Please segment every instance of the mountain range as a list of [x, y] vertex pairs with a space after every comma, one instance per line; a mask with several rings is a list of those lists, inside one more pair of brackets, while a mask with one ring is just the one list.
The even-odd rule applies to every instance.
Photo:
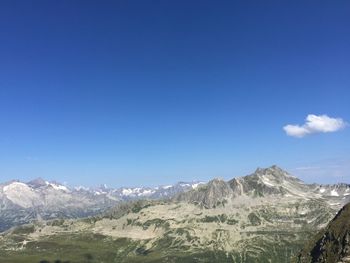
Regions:
[[325, 185], [315, 184], [307, 184], [277, 166], [259, 168], [252, 174], [227, 181], [216, 179], [209, 182], [178, 193], [168, 199], [141, 199], [118, 202], [113, 208], [94, 216], [81, 219], [58, 219], [46, 221], [41, 220], [8, 230], [0, 236], [0, 262], [7, 262], [56, 262], [277, 262], [290, 262], [300, 251], [312, 236], [326, 227], [338, 212], [350, 199], [350, 185], [346, 184]]
[[0, 184], [0, 232], [5, 230], [13, 226], [31, 222], [33, 220], [38, 220], [60, 218], [80, 218], [95, 215], [103, 212], [116, 205], [118, 202], [143, 198], [153, 199], [170, 198], [179, 193], [185, 191], [195, 188], [204, 182], [180, 182], [176, 184], [156, 187], [132, 187], [110, 188], [105, 185], [96, 188], [78, 187], [71, 187], [55, 182], [49, 182], [40, 178], [36, 179], [26, 183], [14, 180], [6, 183]]

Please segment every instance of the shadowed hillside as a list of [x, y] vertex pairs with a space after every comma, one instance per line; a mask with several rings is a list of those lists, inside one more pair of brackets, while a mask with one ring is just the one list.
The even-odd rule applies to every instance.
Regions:
[[310, 240], [299, 255], [298, 254], [297, 262], [302, 263], [315, 262], [319, 263], [324, 262], [330, 263], [341, 262], [350, 262], [350, 204], [347, 204], [341, 209], [335, 217], [328, 225], [325, 229], [319, 232], [314, 238]]

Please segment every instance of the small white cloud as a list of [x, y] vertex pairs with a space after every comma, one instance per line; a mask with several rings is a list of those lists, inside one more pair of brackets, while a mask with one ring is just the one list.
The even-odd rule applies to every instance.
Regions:
[[316, 133], [323, 133], [334, 132], [344, 128], [347, 124], [343, 119], [339, 118], [332, 118], [326, 115], [317, 115], [309, 114], [306, 118], [305, 124], [301, 125], [287, 125], [283, 127], [283, 128], [287, 135], [300, 138], [306, 135]]
[[283, 127], [283, 128], [287, 134], [287, 135], [300, 138], [305, 136], [305, 135], [309, 133], [308, 129], [304, 128], [306, 127], [295, 125], [287, 125]]

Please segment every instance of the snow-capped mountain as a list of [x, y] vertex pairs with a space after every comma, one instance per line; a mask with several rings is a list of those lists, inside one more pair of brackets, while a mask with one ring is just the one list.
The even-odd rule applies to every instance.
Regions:
[[[62, 252], [62, 259], [71, 260], [77, 253], [84, 254], [84, 246], [70, 255], [70, 249], [78, 239], [79, 244], [95, 242], [101, 245], [94, 256], [102, 261], [109, 262], [164, 262], [175, 259], [179, 262], [193, 262], [193, 260], [200, 262], [290, 262], [290, 258], [298, 252], [310, 236], [326, 226], [344, 204], [350, 201], [350, 185], [344, 184], [327, 185], [307, 184], [276, 166], [263, 169], [258, 169], [250, 175], [234, 178], [228, 181], [216, 179], [202, 185], [182, 183], [172, 186], [165, 186], [154, 188], [133, 188], [109, 189], [105, 186], [92, 190], [80, 189], [79, 191], [88, 191], [93, 196], [111, 196], [117, 199], [137, 198], [143, 196], [153, 197], [166, 196], [185, 186], [188, 191], [180, 192], [167, 200], [142, 200], [120, 203], [99, 216], [81, 220], [58, 220], [38, 222], [0, 234], [0, 252], [21, 249], [24, 260], [30, 255], [47, 252], [48, 243], [52, 253], [59, 248]], [[67, 242], [62, 246], [62, 236]], [[104, 253], [112, 249], [113, 254]]]
[[47, 181], [41, 178], [36, 179], [26, 183], [18, 181], [11, 181], [6, 183], [0, 184], [0, 231], [4, 230], [12, 226], [28, 222], [34, 219], [50, 219], [59, 217], [72, 218], [84, 217], [94, 215], [114, 206], [118, 202], [126, 200], [130, 200], [142, 198], [156, 199], [163, 198], [170, 198], [177, 194], [194, 188], [203, 183], [199, 182], [185, 183], [179, 183], [172, 185], [155, 187], [113, 188], [109, 188], [104, 185], [96, 188], [78, 187], [69, 187], [60, 183]]
[[179, 193], [194, 189], [201, 185], [206, 183], [202, 182], [192, 182], [190, 183], [180, 182], [174, 185], [169, 185], [154, 187], [155, 188], [147, 187], [125, 188], [121, 188], [113, 190], [108, 191], [112, 194], [115, 195], [124, 200], [126, 200], [145, 197], [153, 199], [165, 198], [169, 198]]

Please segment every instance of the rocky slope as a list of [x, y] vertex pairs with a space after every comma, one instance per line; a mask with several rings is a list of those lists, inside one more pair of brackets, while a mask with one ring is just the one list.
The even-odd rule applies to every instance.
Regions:
[[337, 263], [346, 262], [350, 262], [350, 204], [347, 204], [340, 210], [333, 220], [329, 223], [327, 227], [321, 231], [313, 238], [309, 241], [297, 257], [296, 261], [300, 263], [318, 262]]
[[114, 189], [103, 186], [96, 188], [91, 188], [79, 187], [71, 188], [56, 182], [49, 182], [39, 178], [27, 183], [16, 181], [0, 184], [0, 232], [13, 226], [28, 223], [33, 220], [51, 219], [58, 218], [78, 218], [95, 215], [105, 211], [114, 206], [121, 201], [145, 198], [153, 199], [170, 198], [177, 194], [194, 188], [201, 184], [200, 182], [185, 183], [181, 182], [174, 185], [156, 187], [152, 188], [148, 187], [122, 188]]
[[350, 185], [309, 185], [292, 176], [278, 167], [273, 166], [265, 169], [257, 169], [253, 174], [226, 181], [216, 179], [195, 189], [176, 195], [173, 199], [165, 201], [143, 201], [123, 202], [103, 215], [81, 220], [60, 220], [39, 222], [19, 228], [14, 228], [0, 236], [0, 262], [37, 262], [44, 257], [49, 260], [59, 259], [69, 262], [88, 262], [87, 257], [93, 262], [279, 262], [288, 262], [302, 247], [312, 234], [326, 226], [343, 204], [349, 201]]
[[[265, 169], [258, 168], [254, 173], [243, 177], [234, 178], [227, 182], [219, 179], [215, 179], [206, 184], [194, 190], [179, 194], [175, 200], [198, 204], [206, 208], [212, 208], [216, 206], [216, 202], [221, 203], [225, 200], [248, 198], [252, 200], [262, 200], [266, 197], [284, 198], [288, 198], [292, 200], [321, 200], [327, 203], [335, 209], [340, 208], [350, 200], [350, 185], [346, 184], [325, 185], [313, 184], [306, 184], [302, 181], [276, 166], [272, 166]], [[262, 199], [257, 199], [259, 197]]]

